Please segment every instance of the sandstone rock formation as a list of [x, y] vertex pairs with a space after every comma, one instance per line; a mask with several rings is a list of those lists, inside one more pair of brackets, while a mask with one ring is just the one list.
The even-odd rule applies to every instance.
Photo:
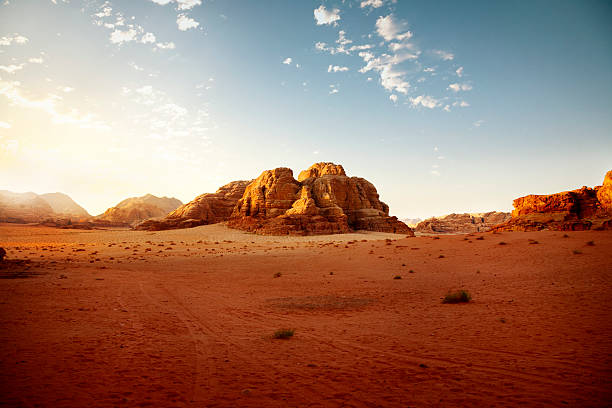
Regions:
[[117, 206], [110, 208], [100, 215], [96, 217], [95, 223], [98, 225], [132, 225], [140, 222], [146, 219], [156, 217], [162, 217], [175, 209], [183, 203], [176, 198], [158, 197], [150, 194], [144, 195], [146, 196], [129, 198], [120, 202]]
[[171, 229], [188, 228], [225, 221], [229, 218], [237, 202], [243, 195], [246, 187], [251, 181], [235, 181], [219, 188], [216, 193], [208, 193], [200, 195], [190, 202], [179, 207], [174, 210], [161, 219], [148, 219], [134, 226], [135, 229], [144, 230], [162, 230]]
[[420, 222], [416, 227], [414, 231], [424, 233], [471, 233], [488, 231], [495, 225], [508, 221], [511, 217], [510, 213], [493, 211], [485, 213], [473, 213], [455, 214], [455, 213], [440, 217], [433, 217]]
[[380, 200], [375, 187], [365, 179], [356, 177], [347, 177], [342, 166], [331, 163], [317, 163], [299, 174], [298, 180], [294, 180], [292, 169], [280, 168], [265, 171], [246, 187], [243, 197], [237, 202], [229, 221], [228, 226], [261, 234], [280, 235], [301, 235], [342, 233], [354, 230], [365, 230], [400, 233], [413, 235], [412, 230], [395, 217], [389, 217], [389, 207]]
[[75, 202], [72, 198], [65, 194], [58, 192], [54, 193], [49, 193], [40, 195], [40, 197], [48, 203], [56, 214], [61, 214], [68, 217], [72, 216], [78, 218], [89, 218], [90, 214], [82, 207]]
[[585, 186], [579, 189], [548, 195], [530, 195], [515, 199], [513, 203], [515, 209], [510, 220], [493, 228], [496, 231], [530, 231], [547, 229], [552, 230], [578, 230], [601, 229], [612, 229], [612, 171], [608, 171], [604, 179], [604, 185], [591, 188]]

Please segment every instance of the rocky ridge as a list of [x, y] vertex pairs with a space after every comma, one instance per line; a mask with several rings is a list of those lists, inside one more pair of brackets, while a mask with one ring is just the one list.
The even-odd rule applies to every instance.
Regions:
[[229, 218], [237, 201], [242, 197], [246, 187], [251, 181], [234, 181], [221, 187], [214, 193], [206, 193], [199, 196], [190, 202], [179, 207], [162, 218], [150, 219], [140, 222], [133, 227], [139, 230], [160, 230], [188, 228], [225, 221]]
[[457, 234], [466, 233], [484, 232], [488, 231], [493, 227], [498, 224], [508, 221], [511, 217], [511, 213], [493, 211], [484, 213], [471, 213], [455, 214], [455, 213], [440, 217], [432, 217], [421, 222], [416, 226], [415, 231], [422, 233], [453, 233]]
[[518, 198], [513, 201], [514, 209], [510, 220], [493, 228], [494, 231], [533, 231], [546, 229], [551, 230], [567, 230], [612, 229], [612, 170], [605, 175], [603, 185], [590, 188], [585, 186], [579, 189], [547, 195], [530, 195]]

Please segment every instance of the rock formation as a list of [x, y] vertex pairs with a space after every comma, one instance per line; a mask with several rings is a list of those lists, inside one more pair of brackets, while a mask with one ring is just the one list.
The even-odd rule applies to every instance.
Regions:
[[171, 229], [188, 228], [225, 221], [229, 218], [237, 202], [243, 195], [246, 187], [251, 181], [235, 181], [219, 188], [216, 193], [208, 193], [200, 195], [190, 202], [179, 207], [174, 210], [161, 219], [148, 219], [134, 226], [135, 229], [144, 230], [162, 230]]
[[511, 213], [495, 212], [477, 213], [452, 214], [440, 217], [433, 217], [420, 222], [416, 227], [414, 231], [424, 233], [471, 233], [488, 231], [495, 225], [508, 221], [511, 217]]
[[597, 186], [593, 188], [585, 187], [575, 190], [548, 195], [530, 195], [515, 199], [513, 203], [514, 209], [511, 220], [492, 228], [496, 231], [530, 231], [547, 229], [552, 230], [578, 230], [601, 229], [612, 229], [612, 170], [605, 175], [603, 186]]
[[110, 208], [100, 215], [96, 217], [95, 223], [98, 225], [132, 225], [140, 222], [146, 219], [156, 217], [161, 217], [176, 209], [178, 206], [183, 205], [181, 201], [175, 198], [161, 197], [157, 197], [148, 193], [146, 196], [129, 198], [120, 202], [117, 206]]
[[356, 177], [347, 177], [342, 166], [331, 163], [316, 163], [308, 169], [299, 173], [298, 180], [294, 180], [292, 169], [280, 168], [265, 171], [247, 186], [241, 199], [237, 202], [229, 221], [228, 226], [261, 234], [280, 235], [301, 235], [342, 233], [354, 230], [364, 230], [400, 233], [413, 235], [412, 230], [395, 217], [389, 217], [389, 207], [379, 200], [379, 196], [374, 186], [365, 179]]
[[40, 197], [48, 203], [56, 214], [61, 214], [68, 217], [72, 216], [78, 218], [89, 218], [90, 214], [82, 207], [75, 202], [72, 198], [65, 194], [58, 192], [54, 193], [49, 193], [40, 195]]
[[412, 228], [414, 228], [424, 219], [418, 218], [405, 218], [399, 220], [401, 221], [407, 225]]

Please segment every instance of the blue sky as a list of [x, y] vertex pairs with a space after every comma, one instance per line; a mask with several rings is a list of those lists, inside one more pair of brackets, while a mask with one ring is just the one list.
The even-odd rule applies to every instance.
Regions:
[[373, 182], [394, 216], [411, 217], [510, 209], [513, 198], [532, 193], [542, 194], [600, 184], [606, 171], [612, 169], [612, 3], [604, 1], [395, 1], [389, 0], [323, 1], [117, 0], [6, 0], [0, 7], [0, 189], [39, 192], [64, 191], [95, 215], [124, 198], [149, 193], [176, 197], [186, 202], [231, 180], [255, 178], [264, 169], [286, 166], [297, 172], [320, 160], [343, 164], [349, 175], [364, 177]]

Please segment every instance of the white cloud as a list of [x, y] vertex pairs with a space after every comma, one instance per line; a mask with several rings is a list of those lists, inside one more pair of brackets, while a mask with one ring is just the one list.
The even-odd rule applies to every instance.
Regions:
[[156, 45], [157, 48], [162, 49], [175, 49], [175, 44], [172, 42], [166, 42], [164, 43], [158, 42]]
[[455, 59], [454, 58], [454, 54], [451, 53], [446, 51], [440, 50], [433, 50], [433, 54], [446, 61]]
[[203, 4], [201, 0], [149, 0], [155, 3], [163, 6], [168, 4], [171, 3], [177, 3], [177, 9], [180, 10], [188, 10], [198, 5], [199, 5]]
[[384, 3], [383, 0], [363, 0], [365, 1], [361, 1], [360, 6], [362, 8], [368, 7], [377, 8], [382, 7]]
[[389, 98], [392, 102], [396, 103], [398, 99], [398, 96], [394, 94], [391, 94], [389, 97]]
[[339, 91], [336, 87], [336, 85], [331, 84], [329, 85], [330, 89], [329, 94], [332, 95], [330, 94], [335, 94], [339, 92]]
[[287, 57], [282, 63], [288, 65], [290, 65], [292, 63], [292, 59], [291, 57]]
[[30, 63], [41, 64], [45, 61], [44, 60], [42, 57], [39, 57], [35, 58], [29, 58], [28, 60]]
[[325, 6], [321, 5], [319, 8], [315, 9], [313, 13], [317, 25], [328, 25], [330, 24], [337, 25], [337, 21], [341, 19], [339, 15], [340, 9], [327, 10]]
[[412, 106], [416, 107], [420, 105], [427, 108], [432, 109], [438, 106], [439, 102], [434, 98], [430, 96], [421, 95], [419, 96], [410, 98], [410, 103], [411, 101]]
[[427, 67], [426, 69], [425, 67], [423, 71], [426, 72], [435, 72], [435, 68], [431, 67]]
[[449, 112], [451, 111], [450, 106], [451, 105], [445, 105], [443, 109], [444, 111]]
[[178, 26], [178, 29], [182, 31], [186, 31], [190, 29], [195, 28], [199, 26], [199, 24], [200, 23], [184, 14], [179, 14], [176, 21]]
[[7, 66], [1, 65], [0, 66], [0, 70], [4, 71], [10, 74], [12, 74], [19, 70], [23, 69], [24, 65], [23, 63], [18, 65], [12, 64]]
[[387, 41], [397, 40], [399, 41], [406, 40], [412, 37], [412, 32], [405, 30], [407, 27], [407, 23], [403, 21], [399, 22], [395, 20], [392, 14], [389, 15], [384, 17], [379, 17], [376, 22], [376, 27], [378, 35], [382, 37]]
[[475, 121], [473, 124], [474, 127], [480, 127], [484, 122], [484, 120], [477, 120], [479, 121]]
[[144, 44], [150, 43], [154, 43], [156, 41], [156, 37], [153, 33], [149, 32], [147, 32], [141, 37], [140, 42]]
[[379, 72], [382, 86], [389, 91], [393, 92], [395, 91], [406, 95], [411, 84], [405, 79], [406, 72], [396, 69], [396, 65], [406, 61], [418, 58], [418, 55], [406, 52], [392, 55], [384, 54], [379, 57], [375, 57], [371, 52], [364, 51], [359, 54], [367, 64], [358, 71], [364, 73], [373, 70]]
[[352, 43], [352, 40], [346, 38], [346, 34], [344, 30], [340, 30], [338, 33], [338, 38], [335, 42], [342, 46]]
[[17, 33], [15, 33], [9, 36], [4, 36], [0, 38], [0, 46], [9, 46], [13, 43], [19, 44], [23, 44], [28, 43], [29, 39]]
[[457, 76], [461, 78], [463, 76], [463, 72], [464, 68], [463, 67], [459, 67], [456, 71]]
[[440, 176], [440, 172], [436, 170], [431, 170], [431, 172], [430, 173], [435, 176]]
[[345, 66], [341, 66], [329, 65], [327, 72], [345, 72], [349, 70], [349, 68]]
[[62, 90], [64, 93], [69, 93], [75, 90], [73, 89], [75, 88], [69, 87], [66, 87], [62, 88]]
[[137, 71], [144, 71], [144, 68], [143, 68], [139, 66], [135, 63], [133, 62], [129, 62], [128, 65], [132, 68]]
[[11, 125], [9, 123], [0, 121], [0, 128], [7, 129], [11, 128]]
[[468, 91], [472, 89], [472, 86], [468, 84], [465, 84], [453, 83], [449, 85], [447, 89], [449, 89], [455, 92], [464, 91]]
[[453, 104], [452, 105], [456, 107], [468, 107], [471, 105], [467, 102], [462, 100], [463, 101], [459, 101], [453, 102]]
[[110, 42], [114, 44], [121, 44], [125, 42], [129, 42], [134, 41], [137, 34], [137, 30], [130, 28], [126, 31], [116, 30], [110, 34]]

